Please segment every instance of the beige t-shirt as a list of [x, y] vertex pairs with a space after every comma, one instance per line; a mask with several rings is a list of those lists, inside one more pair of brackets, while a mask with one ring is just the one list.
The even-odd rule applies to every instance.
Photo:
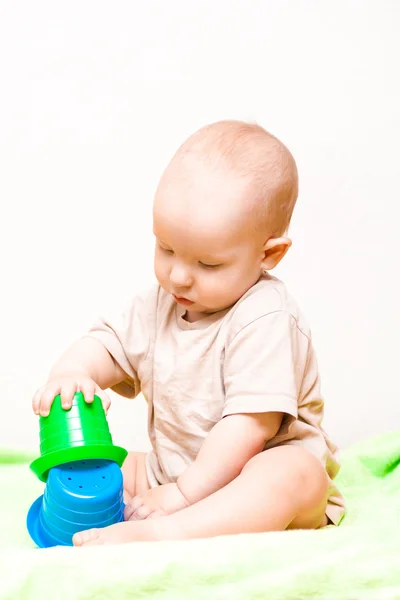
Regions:
[[209, 315], [193, 323], [184, 320], [186, 311], [158, 285], [134, 297], [125, 311], [111, 318], [98, 320], [88, 334], [100, 341], [126, 373], [128, 377], [112, 389], [125, 396], [133, 397], [142, 392], [148, 403], [148, 428], [152, 450], [147, 456], [147, 474], [151, 486], [173, 482], [195, 459], [203, 442], [214, 425], [228, 414], [278, 411], [285, 413], [280, 430], [266, 445], [265, 449], [284, 444], [302, 445], [318, 458], [326, 469], [331, 484], [327, 516], [337, 525], [344, 513], [344, 501], [332, 481], [339, 469], [337, 450], [321, 427], [323, 409], [318, 368], [307, 323], [282, 282], [266, 274], [229, 309]]

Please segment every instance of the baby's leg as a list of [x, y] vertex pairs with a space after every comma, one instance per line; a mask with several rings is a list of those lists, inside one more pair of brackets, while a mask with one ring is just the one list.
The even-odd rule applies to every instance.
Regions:
[[150, 487], [147, 479], [145, 461], [146, 453], [142, 452], [129, 452], [123, 464], [122, 469], [124, 488], [124, 499], [126, 504], [134, 497], [141, 494], [151, 488]]
[[257, 455], [249, 461], [239, 476], [228, 485], [196, 504], [162, 519], [159, 525], [160, 537], [171, 539], [185, 539], [244, 533], [279, 531], [289, 528], [300, 529], [317, 529], [326, 523], [325, 518], [328, 490], [328, 480], [326, 472], [318, 460], [303, 447], [287, 445], [271, 449]]
[[208, 497], [189, 507], [168, 516], [118, 524], [104, 529], [85, 532], [85, 537], [78, 540], [78, 545], [128, 542], [137, 540], [156, 539], [186, 539], [210, 537], [242, 533], [277, 531], [289, 528], [309, 529], [318, 528], [324, 524], [328, 490], [328, 480], [326, 472], [316, 458], [302, 447], [286, 445], [265, 451], [251, 459], [238, 477], [229, 484]]

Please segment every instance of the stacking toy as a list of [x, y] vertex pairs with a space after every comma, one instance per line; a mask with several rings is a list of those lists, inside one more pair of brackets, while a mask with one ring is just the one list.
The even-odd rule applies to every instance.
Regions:
[[33, 503], [28, 513], [27, 520], [27, 528], [34, 542], [40, 547], [48, 547], [58, 545], [71, 545], [73, 535], [79, 531], [95, 527], [103, 527], [123, 521], [123, 489], [122, 474], [118, 465], [112, 461], [91, 459], [90, 460], [67, 463], [50, 470], [44, 494]]
[[68, 410], [62, 409], [60, 396], [55, 397], [50, 413], [47, 417], [40, 417], [40, 456], [29, 466], [40, 480], [46, 482], [44, 493], [34, 501], [28, 512], [26, 524], [30, 536], [39, 547], [49, 547], [57, 545], [72, 545], [72, 536], [79, 531], [91, 528], [103, 527], [123, 521], [124, 506], [123, 497], [123, 481], [120, 467], [127, 454], [127, 450], [113, 445], [105, 414], [100, 398], [95, 396], [93, 403], [86, 403], [82, 393], [76, 393], [73, 400], [72, 408]]
[[40, 427], [40, 450], [41, 456], [31, 463], [30, 468], [41, 481], [46, 481], [49, 470], [55, 466], [76, 460], [98, 458], [111, 460], [121, 466], [128, 452], [124, 449], [113, 445], [104, 409], [99, 396], [94, 396], [93, 402], [89, 403], [85, 401], [82, 393], [78, 392], [74, 396], [71, 409], [66, 410], [62, 408], [60, 395], [55, 396], [50, 413], [47, 417], [40, 417], [39, 421]]

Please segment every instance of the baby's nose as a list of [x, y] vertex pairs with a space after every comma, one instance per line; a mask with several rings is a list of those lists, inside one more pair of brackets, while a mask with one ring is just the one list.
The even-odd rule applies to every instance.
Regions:
[[182, 266], [174, 266], [171, 271], [170, 275], [170, 279], [174, 286], [179, 287], [188, 287], [193, 284], [193, 279], [188, 269]]

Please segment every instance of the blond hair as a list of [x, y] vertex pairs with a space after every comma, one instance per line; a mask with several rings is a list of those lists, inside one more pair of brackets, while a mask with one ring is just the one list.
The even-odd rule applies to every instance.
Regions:
[[248, 180], [252, 204], [252, 212], [256, 229], [267, 231], [269, 236], [278, 237], [284, 234], [288, 229], [298, 194], [298, 177], [296, 163], [288, 148], [274, 136], [259, 125], [240, 121], [220, 121], [201, 128], [186, 140], [178, 150], [175, 157], [179, 158], [193, 153], [213, 169], [224, 168]]

